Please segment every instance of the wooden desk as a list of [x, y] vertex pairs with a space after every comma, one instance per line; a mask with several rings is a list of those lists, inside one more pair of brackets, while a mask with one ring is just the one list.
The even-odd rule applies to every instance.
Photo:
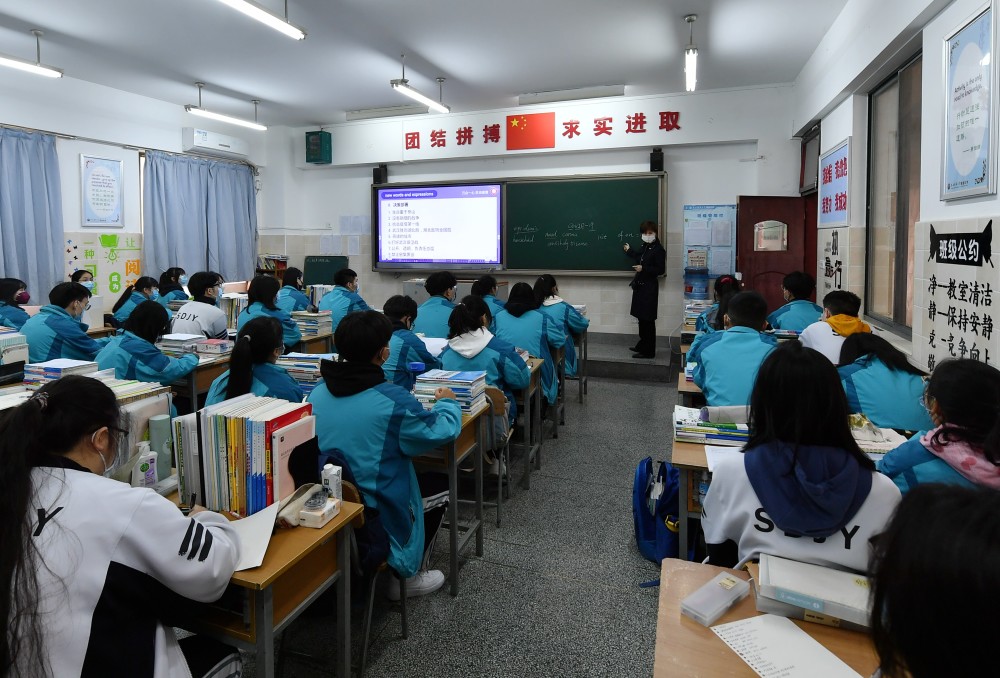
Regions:
[[692, 381], [687, 381], [682, 370], [678, 375], [677, 390], [682, 399], [683, 406], [688, 407], [692, 407], [704, 405], [704, 396], [702, 390]]
[[188, 376], [171, 384], [172, 388], [180, 395], [189, 398], [191, 405], [191, 412], [196, 412], [198, 408], [198, 396], [208, 392], [213, 381], [229, 369], [229, 354], [212, 358], [199, 364]]
[[707, 473], [708, 468], [704, 445], [695, 443], [679, 442], [675, 440], [672, 444], [671, 464], [679, 470], [679, 488], [678, 501], [679, 509], [678, 524], [679, 553], [685, 560], [688, 552], [689, 524], [689, 518], [699, 519], [701, 515], [701, 506], [698, 500], [698, 486], [703, 472]]
[[520, 411], [522, 415], [522, 444], [525, 454], [525, 472], [523, 478], [524, 486], [530, 489], [530, 476], [533, 463], [536, 469], [540, 469], [541, 463], [542, 434], [541, 415], [541, 366], [545, 360], [529, 357], [530, 379], [528, 387], [514, 392], [514, 397], [520, 400]]
[[301, 527], [277, 530], [272, 537], [261, 567], [234, 573], [229, 590], [222, 600], [228, 600], [233, 591], [244, 599], [242, 615], [219, 605], [203, 605], [204, 613], [183, 628], [210, 636], [255, 654], [258, 675], [272, 678], [275, 674], [274, 637], [293, 621], [331, 585], [336, 584], [337, 606], [335, 676], [350, 677], [351, 650], [350, 633], [350, 538], [353, 520], [363, 511], [362, 505], [344, 501], [339, 514], [323, 528], [313, 529]]
[[[449, 500], [447, 515], [450, 543], [449, 576], [452, 596], [457, 596], [459, 591], [458, 574], [458, 556], [472, 537], [476, 536], [476, 554], [481, 557], [484, 552], [483, 495], [482, 451], [485, 438], [484, 427], [488, 419], [487, 407], [472, 415], [463, 415], [461, 430], [457, 439], [450, 444], [415, 458], [413, 463], [422, 469], [447, 472], [449, 485]], [[473, 454], [475, 486], [475, 520], [459, 525], [458, 514], [458, 465], [471, 454]]]
[[103, 326], [88, 329], [87, 334], [93, 339], [98, 339], [113, 336], [118, 332], [115, 328], [110, 326]]
[[[683, 599], [720, 572], [727, 571], [745, 580], [749, 579], [748, 573], [672, 559], [664, 559], [662, 565], [653, 678], [741, 676], [752, 677], [758, 675], [710, 629], [681, 614], [680, 605]], [[877, 667], [878, 661], [867, 634], [802, 621], [792, 621], [862, 676], [870, 676]], [[715, 623], [721, 624], [757, 616], [752, 590], [750, 595], [732, 608]]]
[[304, 336], [301, 340], [301, 352], [310, 354], [325, 353], [331, 353], [333, 350], [333, 335], [331, 332], [312, 336]]

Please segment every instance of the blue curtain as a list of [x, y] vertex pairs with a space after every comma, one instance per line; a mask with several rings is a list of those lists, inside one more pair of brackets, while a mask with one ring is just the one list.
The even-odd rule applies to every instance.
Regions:
[[250, 280], [253, 276], [256, 259], [256, 198], [253, 173], [247, 165], [148, 151], [146, 155], [143, 198], [144, 209], [143, 274], [156, 277], [169, 267], [180, 266], [190, 274], [202, 270], [214, 270], [228, 280]]
[[63, 251], [64, 235], [60, 176], [54, 136], [0, 128], [0, 276], [19, 278], [28, 284], [33, 303], [46, 304], [48, 293], [56, 284], [64, 280]]

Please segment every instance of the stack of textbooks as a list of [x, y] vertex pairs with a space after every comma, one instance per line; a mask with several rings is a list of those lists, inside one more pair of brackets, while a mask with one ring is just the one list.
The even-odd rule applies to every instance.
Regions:
[[674, 411], [674, 437], [676, 441], [723, 446], [731, 446], [742, 447], [748, 441], [749, 431], [747, 424], [715, 423], [701, 420], [701, 409], [675, 406]]
[[164, 334], [156, 345], [164, 354], [174, 357], [179, 357], [195, 351], [196, 344], [206, 338], [203, 335], [195, 334], [173, 333], [175, 334]]
[[684, 314], [683, 319], [683, 332], [692, 333], [696, 331], [695, 327], [697, 319], [702, 313], [713, 305], [713, 302], [706, 300], [685, 300]]
[[318, 307], [323, 297], [333, 289], [334, 285], [324, 284], [317, 284], [306, 287], [306, 293], [312, 306]]
[[241, 312], [249, 305], [248, 300], [248, 295], [244, 293], [224, 293], [220, 300], [220, 308], [225, 313], [227, 320], [227, 327], [232, 329], [236, 327], [238, 318]]
[[318, 312], [314, 313], [305, 311], [296, 311], [291, 314], [292, 318], [296, 323], [303, 337], [308, 337], [329, 334], [333, 332], [332, 316], [330, 311]]
[[29, 359], [28, 345], [25, 337], [11, 328], [0, 327], [0, 383], [21, 380], [24, 366]]
[[278, 358], [276, 364], [285, 369], [292, 378], [296, 381], [307, 396], [322, 380], [320, 373], [320, 363], [323, 359], [336, 360], [336, 354], [309, 354], [292, 352]]
[[30, 388], [38, 388], [45, 384], [65, 376], [74, 374], [81, 375], [98, 372], [98, 366], [96, 362], [67, 359], [56, 359], [45, 362], [28, 364], [24, 366], [24, 384]]
[[174, 419], [173, 424], [174, 455], [177, 460], [179, 491], [182, 502], [189, 505], [198, 503], [213, 511], [230, 511], [243, 517], [258, 512], [294, 491], [294, 482], [288, 470], [288, 459], [295, 446], [315, 437], [315, 420], [310, 403], [290, 403], [284, 400], [247, 394]]
[[106, 385], [114, 392], [120, 406], [158, 396], [165, 396], [170, 393], [170, 388], [159, 383], [125, 379], [117, 379], [114, 375], [114, 369], [87, 374], [87, 376], [98, 379]]
[[688, 382], [694, 382], [693, 375], [698, 363], [693, 362], [687, 362], [685, 365], [684, 372], [685, 380]]
[[234, 344], [234, 342], [227, 339], [204, 339], [197, 341], [194, 345], [195, 351], [200, 354], [217, 355], [224, 355], [232, 352]]
[[414, 389], [414, 396], [421, 402], [425, 409], [431, 409], [436, 401], [434, 394], [438, 387], [446, 387], [451, 389], [455, 394], [464, 414], [470, 415], [478, 413], [487, 406], [485, 391], [486, 384], [485, 377], [485, 371], [450, 371], [435, 369], [422, 374], [417, 377]]

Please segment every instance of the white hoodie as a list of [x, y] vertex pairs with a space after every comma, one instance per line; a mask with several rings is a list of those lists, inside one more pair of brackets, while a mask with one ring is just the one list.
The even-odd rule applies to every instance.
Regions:
[[482, 328], [473, 332], [467, 332], [448, 340], [448, 346], [453, 350], [464, 358], [469, 359], [473, 358], [479, 354], [488, 344], [494, 335], [487, 328]]

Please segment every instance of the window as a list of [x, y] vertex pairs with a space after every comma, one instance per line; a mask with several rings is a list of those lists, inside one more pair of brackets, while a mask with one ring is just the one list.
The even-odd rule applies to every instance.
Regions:
[[912, 318], [914, 227], [919, 218], [920, 188], [921, 56], [906, 65], [869, 96], [869, 147], [867, 247], [865, 313], [897, 333], [908, 337], [911, 333]]

